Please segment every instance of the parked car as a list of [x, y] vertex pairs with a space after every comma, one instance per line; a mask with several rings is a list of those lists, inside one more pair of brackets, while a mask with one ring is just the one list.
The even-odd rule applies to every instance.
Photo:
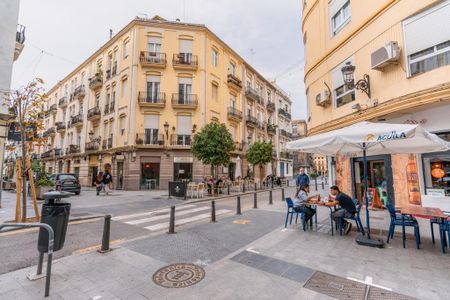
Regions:
[[59, 174], [54, 174], [50, 176], [50, 179], [55, 182], [55, 187], [58, 191], [60, 186], [61, 190], [62, 191], [71, 192], [77, 194], [75, 195], [79, 195], [81, 192], [81, 186], [77, 177], [76, 174], [70, 173], [57, 173]]

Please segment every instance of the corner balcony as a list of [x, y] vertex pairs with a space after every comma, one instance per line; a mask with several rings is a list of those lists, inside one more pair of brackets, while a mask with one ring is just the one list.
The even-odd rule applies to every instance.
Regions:
[[257, 118], [253, 116], [249, 115], [247, 115], [246, 118], [246, 122], [247, 126], [251, 127], [252, 128], [257, 128], [259, 124], [259, 122]]
[[66, 131], [66, 127], [65, 123], [61, 122], [56, 122], [55, 124], [57, 132], [62, 133], [64, 133]]
[[198, 57], [195, 55], [190, 54], [192, 53], [181, 53], [177, 54], [174, 54], [172, 64], [173, 62], [173, 67], [174, 69], [183, 70], [194, 70], [194, 71], [198, 69]]
[[165, 93], [157, 93], [139, 92], [138, 95], [138, 103], [141, 108], [147, 107], [156, 108], [164, 108], [166, 103], [166, 97]]
[[242, 82], [239, 78], [234, 75], [230, 74], [228, 74], [227, 79], [227, 83], [230, 88], [234, 88], [235, 90], [240, 91], [242, 88]]
[[141, 51], [140, 56], [140, 63], [142, 67], [148, 67], [159, 68], [163, 69], [166, 68], [167, 62], [166, 55], [165, 53], [155, 52]]
[[288, 120], [291, 120], [291, 114], [285, 110], [281, 108], [278, 109], [278, 114]]
[[71, 117], [71, 126], [75, 126], [75, 127], [79, 128], [83, 126], [83, 116], [82, 114], [78, 114], [78, 115]]
[[184, 109], [196, 109], [198, 105], [197, 95], [195, 94], [172, 94], [172, 106], [173, 108]]
[[136, 134], [136, 138], [135, 142], [137, 147], [148, 148], [163, 148], [164, 146], [164, 135], [162, 134], [154, 135], [147, 133], [138, 133], [140, 134]]
[[59, 108], [66, 108], [68, 104], [68, 102], [67, 97], [63, 96], [65, 97], [61, 97], [58, 102], [58, 104]]
[[101, 111], [99, 107], [97, 106], [88, 110], [87, 117], [88, 120], [91, 121], [95, 121], [100, 120], [101, 116]]
[[73, 92], [75, 98], [81, 101], [82, 101], [86, 94], [85, 87], [85, 85], [83, 84], [79, 86], [74, 90], [74, 94]]
[[245, 95], [249, 100], [256, 101], [260, 103], [261, 102], [261, 98], [258, 92], [254, 89], [248, 86], [247, 86], [245, 91]]
[[89, 78], [89, 87], [94, 90], [98, 89], [102, 87], [103, 83], [102, 75], [100, 73], [96, 73], [93, 77]]
[[100, 147], [99, 143], [96, 141], [93, 141], [85, 143], [85, 152], [92, 151], [98, 151]]
[[189, 149], [191, 146], [191, 135], [186, 135], [172, 134], [171, 136], [170, 145], [174, 148], [178, 148]]
[[25, 35], [25, 26], [19, 24], [17, 25], [16, 38], [15, 47], [14, 56], [13, 60], [16, 61], [19, 57], [24, 47]]
[[275, 103], [270, 101], [268, 101], [266, 106], [268, 111], [274, 112], [275, 110]]
[[241, 111], [233, 107], [228, 107], [228, 111], [227, 115], [229, 120], [235, 121], [238, 122], [242, 121], [243, 117], [243, 115]]

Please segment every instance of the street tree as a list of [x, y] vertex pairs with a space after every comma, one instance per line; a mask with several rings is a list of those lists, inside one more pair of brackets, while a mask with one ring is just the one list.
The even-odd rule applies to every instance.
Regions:
[[219, 165], [226, 166], [230, 163], [231, 150], [232, 152], [235, 147], [231, 133], [227, 129], [225, 124], [211, 123], [205, 126], [196, 134], [194, 136], [191, 148], [194, 156], [205, 164], [211, 165], [211, 171], [215, 180], [217, 177], [217, 169]]
[[[19, 133], [18, 138], [18, 142], [20, 143], [21, 167], [22, 173], [21, 175], [24, 179], [27, 172], [26, 160], [24, 159], [28, 154], [28, 147], [32, 147], [34, 141], [35, 142], [41, 143], [43, 139], [36, 135], [37, 132], [43, 129], [43, 117], [42, 112], [46, 97], [43, 85], [44, 84], [43, 80], [39, 78], [35, 78], [34, 80], [30, 81], [27, 85], [16, 90], [9, 91], [6, 95], [6, 104], [12, 117], [9, 122], [15, 131]], [[25, 183], [22, 186], [22, 222], [26, 222], [27, 218], [27, 204], [26, 200], [27, 194], [27, 187]]]
[[264, 166], [268, 163], [272, 161], [272, 152], [273, 146], [271, 142], [260, 141], [256, 141], [258, 142], [253, 143], [248, 150], [246, 155], [248, 162], [252, 164], [254, 166], [258, 165], [260, 169], [260, 179], [262, 182], [263, 178], [263, 173], [262, 171]]

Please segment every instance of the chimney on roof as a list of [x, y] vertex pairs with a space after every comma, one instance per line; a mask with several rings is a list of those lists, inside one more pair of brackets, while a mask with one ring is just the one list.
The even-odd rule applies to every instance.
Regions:
[[113, 36], [113, 30], [111, 29], [109, 29], [110, 36], [110, 40]]

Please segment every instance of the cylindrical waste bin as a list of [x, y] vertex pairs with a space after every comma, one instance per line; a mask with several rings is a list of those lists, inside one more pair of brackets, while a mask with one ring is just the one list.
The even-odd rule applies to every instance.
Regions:
[[[57, 251], [61, 249], [64, 245], [67, 228], [69, 219], [71, 203], [53, 203], [49, 204], [45, 203], [42, 207], [41, 223], [45, 223], [51, 226], [54, 232], [54, 242], [53, 251]], [[48, 252], [48, 233], [45, 229], [41, 228], [39, 233], [38, 244], [38, 251], [44, 253]]]

